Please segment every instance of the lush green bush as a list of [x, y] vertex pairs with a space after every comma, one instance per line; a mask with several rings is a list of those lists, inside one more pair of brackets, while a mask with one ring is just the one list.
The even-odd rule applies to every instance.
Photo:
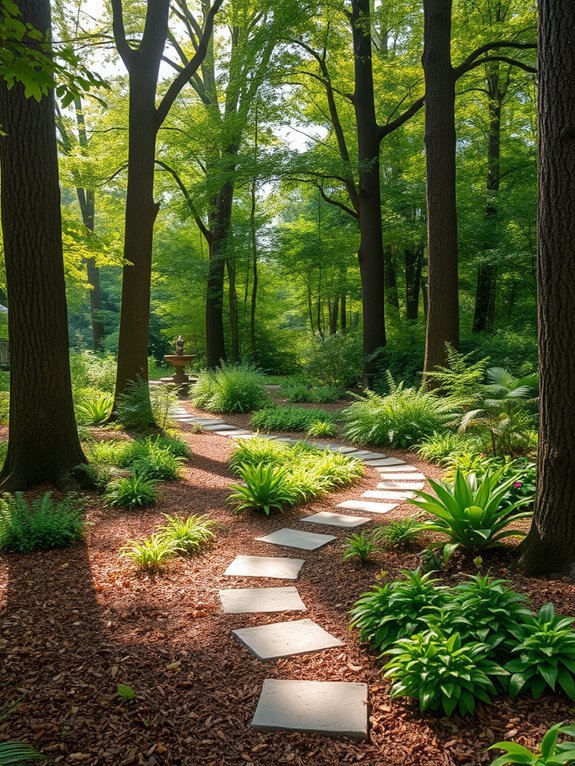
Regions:
[[135, 540], [128, 541], [123, 547], [120, 553], [121, 556], [130, 560], [141, 571], [150, 574], [155, 573], [161, 569], [173, 555], [177, 552], [173, 542], [158, 535], [154, 535], [149, 538], [141, 541]]
[[0, 391], [0, 425], [7, 425], [9, 420], [10, 399], [10, 395], [8, 391]]
[[4, 494], [0, 499], [0, 550], [12, 552], [27, 552], [68, 547], [83, 539], [85, 530], [84, 514], [82, 504], [75, 495], [70, 495], [58, 501], [54, 500], [51, 492], [47, 492], [42, 497], [36, 498], [30, 504], [21, 492], [14, 495]]
[[462, 716], [473, 714], [478, 700], [487, 703], [497, 694], [493, 680], [506, 675], [506, 671], [489, 657], [489, 647], [481, 643], [463, 643], [458, 633], [446, 635], [436, 629], [396, 641], [396, 646], [387, 652], [392, 658], [386, 665], [385, 677], [392, 678], [391, 697], [408, 696], [419, 700], [421, 711], [442, 711], [449, 717], [457, 710]]
[[508, 492], [502, 502], [503, 507], [520, 502], [519, 508], [524, 506], [528, 508], [532, 506], [536, 488], [536, 463], [526, 458], [487, 458], [482, 454], [463, 452], [443, 461], [449, 467], [444, 476], [444, 481], [452, 481], [458, 468], [465, 474], [474, 473], [480, 481], [486, 473], [501, 469], [501, 480], [505, 481], [513, 477], [513, 482], [509, 488]]
[[112, 413], [114, 400], [112, 394], [104, 393], [94, 397], [82, 398], [76, 408], [77, 419], [80, 424], [91, 425], [101, 425], [108, 421]]
[[130, 463], [131, 455], [133, 446], [133, 442], [129, 440], [112, 440], [92, 441], [85, 442], [84, 447], [90, 463], [124, 467]]
[[541, 741], [539, 749], [535, 752], [513, 741], [501, 741], [489, 746], [489, 750], [497, 749], [505, 751], [504, 755], [500, 756], [491, 762], [490, 766], [510, 766], [514, 764], [522, 764], [526, 766], [560, 766], [560, 764], [575, 764], [575, 740], [559, 740], [559, 736], [575, 737], [575, 726], [558, 723], [548, 729]]
[[308, 436], [321, 438], [322, 437], [333, 437], [337, 432], [337, 428], [334, 422], [323, 420], [316, 420], [312, 422], [307, 431]]
[[317, 408], [306, 408], [294, 406], [276, 406], [268, 407], [253, 414], [251, 420], [253, 428], [272, 431], [307, 432], [314, 422], [319, 421], [335, 424], [337, 415], [326, 410]]
[[245, 364], [226, 365], [216, 371], [203, 371], [199, 376], [198, 381], [192, 391], [192, 398], [196, 406], [209, 412], [220, 413], [250, 412], [260, 409], [270, 402], [265, 386], [265, 378], [262, 372], [253, 366]]
[[70, 351], [70, 362], [73, 386], [75, 388], [92, 388], [104, 392], [112, 393], [114, 389], [116, 376], [116, 360], [113, 354], [97, 354], [88, 350]]
[[305, 368], [314, 379], [325, 385], [344, 389], [349, 386], [355, 385], [357, 374], [361, 371], [362, 365], [361, 339], [357, 336], [352, 334], [339, 334], [323, 337], [315, 335], [307, 352]]
[[297, 402], [322, 403], [335, 401], [340, 398], [342, 392], [339, 387], [331, 385], [318, 385], [311, 379], [304, 377], [293, 377], [282, 384], [281, 389], [282, 396], [286, 397], [289, 401], [297, 403]]
[[147, 439], [142, 442], [135, 442], [131, 452], [129, 465], [135, 473], [160, 481], [170, 481], [178, 478], [182, 465], [185, 461], [185, 458], [175, 455], [168, 446], [164, 447], [157, 440]]
[[417, 443], [416, 448], [418, 455], [424, 460], [450, 465], [452, 461], [456, 461], [460, 455], [474, 455], [480, 458], [480, 453], [482, 450], [482, 444], [480, 439], [474, 436], [451, 431], [434, 431], [432, 434], [422, 439]]
[[158, 533], [161, 539], [173, 545], [175, 551], [183, 555], [194, 555], [215, 541], [216, 537], [214, 530], [218, 526], [217, 522], [202, 515], [191, 515], [185, 518], [174, 516], [166, 515], [166, 524], [159, 529]]
[[110, 482], [104, 494], [104, 499], [107, 505], [111, 507], [126, 507], [131, 509], [151, 505], [155, 503], [158, 496], [157, 483], [155, 480], [143, 475], [134, 474], [129, 477], [124, 477], [116, 479]]
[[474, 351], [477, 357], [488, 357], [499, 365], [508, 369], [516, 370], [519, 375], [527, 375], [538, 366], [537, 349], [537, 334], [533, 327], [509, 329], [499, 329], [495, 333], [475, 334], [471, 337], [462, 339], [460, 348], [463, 353]]
[[229, 498], [230, 502], [234, 503], [238, 511], [253, 511], [262, 512], [268, 515], [274, 511], [281, 511], [285, 508], [295, 504], [297, 500], [297, 496], [292, 485], [289, 480], [287, 469], [273, 464], [261, 463], [257, 465], [245, 465], [238, 468], [237, 473], [245, 484], [231, 484], [232, 493]]
[[365, 397], [360, 397], [344, 411], [345, 436], [354, 442], [364, 445], [389, 445], [393, 447], [409, 447], [418, 442], [424, 437], [444, 428], [455, 419], [455, 408], [452, 400], [438, 397], [432, 392], [406, 388], [402, 384], [396, 385], [390, 380], [390, 394], [382, 396], [367, 390]]

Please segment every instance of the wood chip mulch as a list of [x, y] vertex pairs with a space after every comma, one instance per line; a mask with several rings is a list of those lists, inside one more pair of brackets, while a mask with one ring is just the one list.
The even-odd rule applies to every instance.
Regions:
[[[371, 766], [445, 766], [490, 764], [485, 748], [496, 740], [514, 738], [532, 747], [549, 725], [573, 717], [573, 707], [560, 694], [539, 700], [498, 698], [492, 706], [481, 706], [475, 719], [421, 716], [414, 701], [390, 701], [388, 683], [382, 679], [376, 662], [348, 629], [348, 610], [383, 568], [392, 578], [402, 569], [417, 566], [417, 552], [385, 553], [373, 564], [363, 567], [342, 561], [343, 538], [350, 532], [337, 530], [338, 541], [315, 552], [289, 551], [257, 542], [253, 538], [285, 526], [313, 530], [298, 520], [315, 511], [332, 510], [339, 501], [358, 497], [379, 478], [372, 469], [354, 486], [292, 512], [270, 518], [232, 515], [226, 503], [231, 475], [226, 464], [232, 447], [228, 439], [182, 427], [193, 454], [181, 482], [162, 485], [162, 500], [152, 509], [129, 513], [105, 509], [98, 499], [90, 496], [89, 529], [86, 544], [62, 551], [0, 557], [0, 706], [23, 697], [16, 711], [0, 727], [0, 741], [13, 737], [28, 741], [50, 756], [52, 763], [121, 766], [234, 766], [259, 765], [328, 766], [361, 763]], [[361, 681], [369, 684], [371, 733], [369, 743], [294, 733], [262, 733], [249, 728], [264, 678]], [[287, 582], [223, 577], [224, 570], [237, 554], [293, 556], [307, 560], [296, 584], [309, 612], [249, 615], [223, 615], [217, 588], [291, 584]], [[139, 577], [130, 564], [117, 556], [126, 540], [147, 536], [163, 521], [162, 513], [205, 513], [222, 524], [215, 547], [195, 559], [178, 559], [156, 578]], [[256, 660], [232, 637], [231, 629], [306, 616], [344, 641], [346, 646], [269, 663]], [[493, 560], [499, 574], [511, 577], [516, 587], [530, 595], [536, 607], [552, 599], [561, 613], [575, 614], [575, 585], [561, 580], [528, 580], [510, 573], [508, 559]], [[120, 702], [115, 691], [119, 683], [130, 685], [137, 695], [131, 703]], [[405, 458], [431, 476], [440, 472], [407, 453]], [[414, 508], [404, 504], [390, 517], [413, 513]], [[332, 533], [332, 528], [314, 526], [313, 531]]]

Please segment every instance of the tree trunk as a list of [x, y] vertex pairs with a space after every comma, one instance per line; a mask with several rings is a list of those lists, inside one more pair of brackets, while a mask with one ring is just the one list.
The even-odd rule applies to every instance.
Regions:
[[339, 307], [339, 296], [336, 295], [334, 299], [333, 303], [330, 307], [329, 331], [332, 336], [337, 334], [338, 325]]
[[231, 241], [231, 231], [228, 235], [227, 248], [228, 252], [226, 260], [228, 279], [228, 299], [230, 323], [230, 354], [232, 363], [238, 363], [240, 356], [239, 319], [238, 303], [236, 281], [236, 267], [235, 254], [233, 251], [233, 244]]
[[540, 0], [539, 45], [539, 196], [538, 221], [539, 242], [538, 263], [539, 293], [538, 305], [540, 392], [540, 427], [537, 492], [534, 517], [529, 537], [524, 545], [520, 565], [528, 574], [537, 575], [559, 572], [573, 574], [575, 563], [575, 476], [573, 470], [575, 463], [575, 407], [575, 355], [572, 350], [575, 333], [575, 150], [575, 48], [572, 43], [572, 31], [575, 27], [575, 6], [571, 0]]
[[360, 244], [358, 252], [362, 287], [363, 335], [364, 371], [368, 373], [374, 370], [373, 353], [386, 345], [386, 335], [384, 306], [385, 286], [384, 260], [381, 209], [380, 166], [380, 134], [375, 111], [369, 0], [352, 0], [352, 27], [353, 33], [355, 90], [353, 98], [358, 139]]
[[384, 251], [385, 275], [385, 299], [388, 306], [395, 312], [399, 312], [399, 302], [397, 286], [396, 270], [393, 255], [392, 247], [389, 244]]
[[[0, 77], [0, 123], [6, 135], [0, 138], [1, 210], [9, 306], [8, 325], [11, 344], [10, 419], [8, 451], [0, 477], [0, 488], [7, 491], [24, 490], [43, 483], [59, 483], [71, 468], [86, 461], [79, 443], [72, 400], [66, 299], [62, 244], [54, 97], [52, 91], [38, 102], [33, 98], [26, 99], [20, 83], [9, 90]], [[48, 0], [20, 0], [21, 20], [50, 35], [50, 5]]]
[[451, 62], [451, 14], [452, 0], [424, 0], [424, 43], [423, 64], [425, 79], [425, 125], [428, 253], [428, 311], [424, 370], [428, 372], [446, 363], [446, 342], [458, 349], [459, 343], [458, 248], [457, 233], [456, 180], [455, 87], [455, 75]]
[[404, 249], [405, 277], [405, 316], [408, 321], [416, 321], [418, 318], [419, 296], [421, 281], [422, 263], [423, 255], [422, 248], [415, 249], [410, 247]]
[[345, 293], [341, 295], [340, 306], [340, 316], [341, 314], [340, 323], [341, 329], [343, 333], [347, 333], [347, 301]]

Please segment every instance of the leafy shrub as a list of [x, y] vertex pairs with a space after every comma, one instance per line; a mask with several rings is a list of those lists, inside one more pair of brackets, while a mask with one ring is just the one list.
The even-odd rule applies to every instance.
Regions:
[[447, 636], [436, 629], [399, 640], [393, 648], [386, 652], [393, 658], [386, 664], [385, 678], [392, 678], [391, 697], [408, 696], [419, 700], [421, 712], [442, 710], [449, 717], [457, 710], [462, 716], [473, 714], [477, 700], [488, 703], [497, 692], [492, 679], [506, 675], [506, 671], [498, 664], [489, 658], [489, 647], [481, 643], [463, 643], [457, 632]]
[[515, 697], [527, 688], [536, 700], [548, 688], [555, 690], [557, 683], [571, 700], [575, 702], [575, 630], [573, 630], [573, 618], [555, 616], [553, 605], [548, 603], [535, 615], [528, 616], [515, 628], [514, 635], [519, 642], [512, 650], [513, 654], [518, 656], [507, 663], [505, 667], [512, 674], [509, 683], [510, 696]]
[[124, 393], [118, 397], [117, 408], [118, 421], [127, 429], [136, 431], [143, 432], [154, 425], [154, 418], [151, 404], [149, 384], [141, 378], [127, 383]]
[[272, 464], [260, 464], [254, 466], [246, 465], [239, 468], [237, 472], [246, 485], [236, 484], [231, 485], [232, 493], [228, 499], [235, 504], [238, 511], [262, 511], [267, 515], [276, 510], [281, 511], [286, 507], [293, 505], [297, 501], [293, 490], [288, 481], [286, 469]]
[[357, 558], [363, 564], [368, 562], [373, 554], [377, 552], [380, 547], [376, 537], [371, 533], [363, 531], [363, 532], [351, 534], [346, 538], [343, 558], [347, 560]]
[[371, 590], [362, 595], [351, 610], [351, 626], [358, 629], [361, 640], [381, 651], [385, 650], [400, 638], [410, 637], [415, 633], [426, 630], [428, 626], [427, 621], [430, 613], [434, 613], [447, 602], [448, 590], [429, 574], [417, 572], [402, 571], [403, 580], [383, 584], [376, 583]]
[[112, 393], [114, 389], [116, 376], [116, 360], [113, 354], [97, 354], [88, 350], [72, 351], [70, 355], [70, 362], [72, 378], [74, 388], [93, 388], [105, 392]]
[[161, 569], [172, 555], [176, 552], [175, 546], [172, 542], [157, 535], [154, 535], [147, 539], [142, 541], [133, 540], [127, 542], [120, 552], [121, 557], [128, 559], [134, 563], [139, 570], [148, 573], [154, 573]]
[[361, 343], [360, 338], [351, 334], [343, 335], [336, 335], [323, 337], [315, 335], [307, 354], [306, 369], [313, 378], [328, 386], [343, 388], [354, 384], [356, 375], [361, 371], [362, 361]]
[[520, 502], [519, 507], [528, 507], [532, 506], [536, 488], [536, 463], [526, 458], [486, 458], [485, 455], [463, 452], [444, 462], [449, 467], [444, 476], [444, 480], [448, 481], [452, 480], [458, 467], [464, 473], [474, 472], [478, 479], [482, 479], [486, 473], [501, 469], [501, 477], [503, 481], [513, 477], [513, 481], [502, 503], [503, 507]]
[[107, 505], [111, 507], [126, 507], [131, 509], [151, 505], [155, 503], [158, 496], [156, 481], [146, 476], [135, 474], [129, 477], [119, 478], [110, 482], [104, 494], [104, 499]]
[[406, 548], [416, 540], [421, 531], [421, 521], [412, 517], [407, 517], [402, 519], [392, 521], [379, 527], [377, 531], [377, 539], [381, 546], [385, 548]]
[[414, 493], [420, 498], [410, 501], [436, 518], [422, 523], [422, 529], [447, 535], [451, 542], [449, 546], [450, 552], [461, 546], [472, 551], [499, 546], [507, 536], [525, 536], [523, 531], [515, 529], [507, 529], [510, 525], [522, 518], [529, 516], [531, 512], [518, 510], [524, 504], [523, 499], [517, 503], [505, 504], [504, 500], [515, 479], [513, 475], [502, 482], [502, 472], [500, 468], [493, 473], [487, 472], [478, 480], [476, 475], [472, 473], [465, 476], [460, 470], [456, 471], [453, 483], [449, 483], [428, 479], [437, 497], [419, 490]]
[[185, 459], [179, 456], [174, 455], [169, 447], [164, 447], [155, 440], [148, 439], [143, 442], [136, 442], [131, 452], [129, 465], [137, 474], [160, 481], [168, 481], [177, 479]]
[[251, 420], [253, 428], [271, 431], [307, 432], [314, 422], [321, 421], [335, 424], [336, 416], [328, 411], [317, 408], [305, 408], [293, 406], [276, 406], [267, 407], [253, 414]]
[[435, 462], [442, 464], [451, 464], [451, 461], [456, 461], [460, 455], [477, 455], [481, 450], [481, 444], [480, 440], [470, 435], [465, 435], [451, 431], [434, 431], [432, 434], [419, 441], [416, 446], [417, 453], [424, 460]]
[[191, 515], [185, 519], [177, 516], [165, 515], [167, 523], [159, 529], [159, 535], [161, 539], [173, 545], [175, 550], [179, 553], [189, 555], [197, 553], [217, 539], [213, 529], [217, 526], [217, 522], [201, 515]]
[[85, 530], [83, 509], [77, 497], [72, 494], [58, 501], [54, 500], [51, 492], [45, 493], [42, 497], [33, 499], [30, 505], [23, 494], [18, 492], [13, 496], [5, 493], [0, 499], [0, 550], [11, 552], [27, 552], [68, 547], [83, 539]]
[[78, 405], [76, 409], [79, 422], [89, 425], [102, 425], [110, 418], [113, 408], [113, 395], [105, 393], [93, 398], [83, 398]]
[[298, 444], [296, 449], [295, 445], [288, 444], [284, 442], [256, 436], [255, 438], [248, 440], [242, 440], [236, 445], [229, 462], [231, 470], [237, 473], [239, 469], [245, 465], [255, 466], [261, 463], [281, 466], [288, 462], [295, 452], [299, 453], [308, 449], [307, 445]]
[[177, 405], [178, 401], [178, 395], [175, 386], [161, 384], [149, 388], [150, 403], [152, 411], [153, 419], [158, 428], [162, 431], [168, 428], [172, 421], [172, 412]]
[[448, 342], [446, 346], [447, 352], [447, 366], [441, 366], [425, 375], [439, 391], [447, 396], [456, 398], [469, 408], [481, 400], [484, 380], [489, 362], [488, 357], [475, 361], [470, 360], [474, 353], [463, 354], [456, 350]]
[[534, 752], [517, 743], [508, 741], [500, 741], [490, 746], [488, 750], [499, 749], [505, 751], [504, 755], [500, 756], [491, 762], [490, 766], [508, 766], [514, 764], [523, 764], [527, 766], [559, 766], [559, 764], [575, 764], [575, 742], [570, 740], [559, 741], [559, 736], [575, 737], [575, 726], [558, 723], [548, 729], [543, 737], [538, 751]]
[[95, 464], [113, 465], [124, 467], [129, 464], [129, 457], [131, 453], [133, 442], [126, 440], [104, 440], [102, 441], [89, 441], [84, 445], [89, 459], [90, 463]]
[[312, 422], [307, 431], [307, 435], [313, 437], [329, 437], [333, 436], [337, 433], [337, 429], [334, 423], [326, 420], [316, 420]]
[[443, 428], [454, 419], [454, 405], [450, 399], [441, 399], [433, 393], [409, 388], [404, 388], [402, 384], [396, 385], [391, 381], [391, 390], [387, 396], [381, 396], [371, 391], [366, 391], [365, 397], [359, 398], [344, 411], [345, 429], [345, 436], [358, 444], [388, 445], [395, 447], [410, 447], [423, 437]]
[[265, 386], [265, 378], [262, 372], [253, 366], [245, 364], [237, 365], [224, 365], [219, 370], [211, 371], [204, 371], [200, 374], [197, 382], [193, 389], [192, 396], [195, 405], [202, 409], [216, 413], [252, 412], [261, 408], [270, 402]]
[[322, 403], [335, 401], [340, 398], [341, 393], [341, 389], [336, 386], [330, 385], [315, 385], [313, 381], [309, 379], [300, 377], [290, 379], [283, 384], [281, 388], [282, 395], [292, 402], [297, 402]]

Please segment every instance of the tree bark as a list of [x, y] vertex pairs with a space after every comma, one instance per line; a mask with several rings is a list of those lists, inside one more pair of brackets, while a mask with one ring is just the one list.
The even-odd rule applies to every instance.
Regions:
[[456, 182], [455, 83], [455, 74], [451, 62], [451, 18], [452, 0], [424, 0], [424, 43], [423, 64], [425, 80], [425, 123], [428, 258], [428, 310], [424, 370], [428, 372], [446, 363], [446, 344], [459, 348], [458, 246], [457, 231]]
[[[0, 489], [9, 491], [25, 490], [43, 483], [59, 483], [73, 467], [86, 461], [79, 443], [72, 400], [65, 284], [63, 260], [54, 96], [52, 91], [38, 102], [24, 97], [23, 87], [18, 83], [9, 91], [0, 77], [0, 122], [6, 135], [0, 138], [1, 209], [9, 306], [8, 325], [11, 344], [10, 423], [7, 455], [0, 477]], [[20, 0], [21, 20], [50, 35], [50, 5], [48, 0]]]
[[539, 295], [538, 300], [540, 395], [540, 427], [537, 492], [534, 517], [530, 533], [524, 545], [520, 565], [528, 574], [537, 575], [560, 572], [573, 574], [575, 563], [575, 476], [573, 469], [575, 462], [575, 355], [572, 350], [575, 333], [575, 141], [575, 49], [572, 38], [575, 21], [575, 5], [569, 0], [539, 0], [539, 189], [538, 224], [539, 241], [538, 262]]
[[388, 245], [384, 251], [385, 285], [385, 299], [388, 306], [395, 312], [399, 312], [399, 301], [397, 285], [396, 269], [391, 245]]
[[418, 318], [419, 296], [421, 283], [421, 279], [423, 255], [423, 249], [410, 247], [404, 249], [405, 277], [405, 316], [408, 321], [416, 321]]

